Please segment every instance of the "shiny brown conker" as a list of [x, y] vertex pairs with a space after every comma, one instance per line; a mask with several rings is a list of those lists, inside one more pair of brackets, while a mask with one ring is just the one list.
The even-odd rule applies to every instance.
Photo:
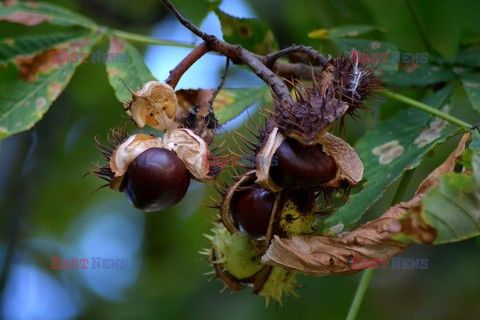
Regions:
[[239, 193], [235, 198], [232, 209], [233, 217], [237, 224], [240, 231], [246, 233], [251, 236], [257, 238], [266, 235], [275, 200], [275, 193], [262, 189], [256, 186], [253, 186], [239, 192]]
[[176, 204], [183, 199], [188, 189], [190, 182], [190, 174], [183, 162], [174, 152], [163, 148], [150, 148], [139, 155], [129, 164], [123, 185], [123, 191], [131, 203], [137, 208], [143, 211], [149, 212], [163, 210], [168, 208]]
[[270, 172], [270, 176], [277, 185], [288, 189], [311, 188], [317, 187], [326, 182], [330, 181], [336, 176], [337, 168], [334, 159], [322, 151], [322, 146], [318, 144], [314, 145], [304, 145], [292, 138], [287, 138], [281, 144], [275, 152], [274, 157], [276, 156], [278, 161], [276, 166], [271, 165]]

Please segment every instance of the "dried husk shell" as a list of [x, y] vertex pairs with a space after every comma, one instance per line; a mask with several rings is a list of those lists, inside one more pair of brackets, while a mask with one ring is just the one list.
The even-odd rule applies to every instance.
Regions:
[[216, 177], [209, 175], [210, 169], [210, 164], [204, 160], [209, 158], [210, 152], [207, 143], [190, 129], [177, 129], [166, 132], [163, 138], [164, 140], [165, 148], [174, 151], [181, 158], [192, 175], [197, 179], [206, 183], [212, 183]]
[[157, 81], [149, 81], [139, 90], [132, 93], [132, 99], [126, 106], [127, 112], [132, 118], [138, 128], [142, 128], [147, 125], [158, 130], [165, 130], [175, 128], [177, 125], [175, 121], [178, 105], [177, 98], [172, 87], [164, 83]]
[[323, 151], [328, 155], [334, 158], [337, 168], [336, 177], [328, 182], [322, 185], [322, 187], [340, 187], [343, 181], [347, 181], [349, 187], [355, 187], [362, 179], [364, 169], [363, 164], [355, 150], [346, 142], [340, 138], [327, 132], [326, 134], [317, 138], [316, 143], [323, 145]]
[[118, 191], [121, 187], [121, 183], [129, 165], [136, 157], [148, 149], [156, 147], [157, 148], [163, 148], [163, 140], [154, 136], [143, 134], [137, 134], [131, 136], [117, 147], [113, 152], [109, 162], [110, 169], [114, 175], [110, 182], [110, 188]]
[[269, 135], [264, 144], [257, 154], [260, 159], [267, 159], [267, 162], [262, 162], [262, 165], [256, 167], [256, 174], [257, 178], [255, 182], [263, 188], [275, 192], [282, 191], [282, 187], [281, 187], [274, 183], [270, 176], [270, 172], [271, 162], [276, 151], [281, 144], [285, 139], [284, 135], [280, 133], [279, 129], [276, 126]]
[[130, 136], [127, 140], [120, 144], [113, 152], [109, 163], [110, 169], [114, 175], [111, 180], [110, 187], [115, 190], [120, 190], [122, 181], [130, 163], [139, 155], [148, 149], [153, 148], [164, 148], [175, 152], [185, 165], [194, 178], [200, 181], [208, 183], [212, 183], [216, 177], [209, 175], [210, 168], [210, 164], [202, 160], [209, 158], [210, 152], [207, 145], [204, 140], [188, 129], [176, 129], [167, 131], [163, 138], [145, 134], [138, 134]]

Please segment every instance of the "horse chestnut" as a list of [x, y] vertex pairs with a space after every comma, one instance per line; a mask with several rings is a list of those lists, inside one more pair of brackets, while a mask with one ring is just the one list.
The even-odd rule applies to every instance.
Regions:
[[190, 183], [190, 174], [182, 160], [172, 151], [162, 148], [150, 148], [140, 154], [129, 164], [123, 184], [123, 191], [131, 203], [138, 209], [148, 212], [163, 210], [177, 203], [182, 200], [186, 193]]
[[308, 188], [317, 187], [335, 178], [337, 171], [337, 167], [334, 159], [322, 151], [322, 146], [318, 144], [314, 145], [304, 145], [292, 138], [288, 138], [283, 141], [275, 152], [278, 162], [277, 166], [271, 166], [270, 173], [272, 179], [278, 185], [289, 189]]
[[269, 224], [271, 214], [274, 206], [275, 198], [275, 193], [256, 187], [251, 187], [239, 192], [232, 209], [232, 214], [240, 230], [241, 231], [257, 238], [266, 235]]

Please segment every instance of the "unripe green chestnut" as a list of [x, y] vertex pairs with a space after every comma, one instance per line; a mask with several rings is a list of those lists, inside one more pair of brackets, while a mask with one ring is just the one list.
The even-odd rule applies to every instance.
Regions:
[[137, 208], [143, 211], [149, 212], [163, 210], [168, 208], [176, 204], [183, 199], [188, 189], [190, 182], [190, 174], [181, 159], [172, 151], [162, 148], [150, 148], [139, 155], [129, 164], [124, 181], [124, 192], [130, 202]]
[[320, 144], [310, 145], [303, 145], [295, 139], [287, 138], [281, 144], [275, 152], [278, 162], [277, 166], [270, 166], [270, 176], [276, 184], [287, 189], [310, 188], [317, 187], [335, 178], [337, 171], [337, 167], [333, 158], [322, 151], [322, 147]]

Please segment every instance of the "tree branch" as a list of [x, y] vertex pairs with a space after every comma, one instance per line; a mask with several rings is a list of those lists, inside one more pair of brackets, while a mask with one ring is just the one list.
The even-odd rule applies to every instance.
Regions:
[[214, 111], [213, 110], [213, 104], [216, 97], [223, 87], [226, 81], [227, 76], [229, 68], [230, 60], [227, 56], [226, 61], [225, 68], [223, 76], [221, 77], [221, 81], [217, 88], [208, 102], [210, 110]]
[[171, 70], [169, 75], [165, 82], [165, 83], [169, 85], [174, 89], [178, 83], [183, 74], [198, 60], [205, 54], [209, 51], [208, 45], [204, 41], [193, 50], [175, 67], [175, 68]]
[[316, 50], [311, 47], [300, 45], [293, 45], [283, 49], [277, 52], [266, 55], [265, 58], [266, 60], [264, 64], [269, 68], [272, 68], [276, 60], [282, 56], [297, 52], [302, 52], [307, 54], [316, 61], [321, 67], [325, 66], [328, 62], [328, 60]]
[[182, 16], [169, 0], [163, 0], [164, 3], [181, 24], [183, 25], [193, 33], [201, 38], [205, 42], [209, 49], [220, 53], [231, 59], [233, 63], [243, 64], [250, 68], [255, 74], [270, 86], [275, 97], [283, 104], [292, 104], [293, 100], [287, 87], [279, 77], [268, 68], [265, 65], [258, 57], [258, 56], [238, 45], [232, 45], [225, 42], [212, 35], [205, 33]]

